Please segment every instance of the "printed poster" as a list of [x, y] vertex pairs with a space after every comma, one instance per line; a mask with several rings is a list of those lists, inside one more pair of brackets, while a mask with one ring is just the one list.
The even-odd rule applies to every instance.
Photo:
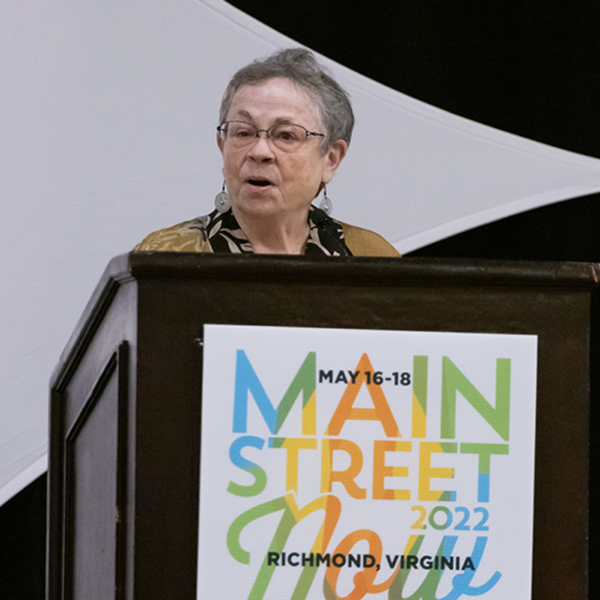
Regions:
[[516, 335], [206, 325], [204, 342], [198, 580], [198, 599], [301, 600], [453, 600], [476, 597], [485, 600], [526, 600], [531, 594], [537, 336]]

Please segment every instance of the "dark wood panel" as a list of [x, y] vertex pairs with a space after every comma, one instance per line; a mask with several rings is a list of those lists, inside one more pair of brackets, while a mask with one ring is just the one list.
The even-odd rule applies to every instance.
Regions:
[[110, 357], [65, 435], [63, 454], [63, 531], [63, 597], [75, 600], [119, 600], [124, 594], [125, 554], [127, 441], [128, 345], [124, 341]]

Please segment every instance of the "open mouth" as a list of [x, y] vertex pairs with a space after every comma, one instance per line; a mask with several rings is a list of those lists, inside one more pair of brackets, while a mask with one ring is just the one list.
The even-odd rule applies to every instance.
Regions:
[[271, 183], [270, 181], [265, 179], [250, 179], [249, 178], [248, 183], [254, 186], [262, 187], [266, 187], [272, 184]]

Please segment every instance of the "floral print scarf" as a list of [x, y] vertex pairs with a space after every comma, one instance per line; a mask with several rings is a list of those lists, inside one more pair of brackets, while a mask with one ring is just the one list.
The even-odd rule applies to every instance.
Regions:
[[[305, 255], [351, 256], [352, 254], [344, 240], [342, 225], [329, 217], [324, 211], [311, 205], [308, 217], [309, 235], [306, 244]], [[214, 253], [252, 253], [252, 248], [231, 210], [221, 214], [216, 210], [201, 219], [207, 239]]]

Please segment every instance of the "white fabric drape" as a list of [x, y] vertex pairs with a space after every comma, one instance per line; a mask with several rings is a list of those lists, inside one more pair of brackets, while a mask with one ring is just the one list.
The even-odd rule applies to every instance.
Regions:
[[[0, 222], [0, 348], [0, 504], [45, 470], [48, 377], [104, 267], [112, 256], [127, 251], [148, 232], [209, 211], [222, 182], [220, 157], [214, 140], [220, 96], [234, 71], [252, 59], [296, 43], [219, 0], [7, 0], [0, 8], [0, 193], [4, 215]], [[329, 189], [336, 218], [378, 231], [404, 252], [461, 231], [523, 210], [600, 190], [600, 160], [572, 154], [479, 125], [416, 101], [321, 57], [351, 94], [358, 122], [349, 155]]]

